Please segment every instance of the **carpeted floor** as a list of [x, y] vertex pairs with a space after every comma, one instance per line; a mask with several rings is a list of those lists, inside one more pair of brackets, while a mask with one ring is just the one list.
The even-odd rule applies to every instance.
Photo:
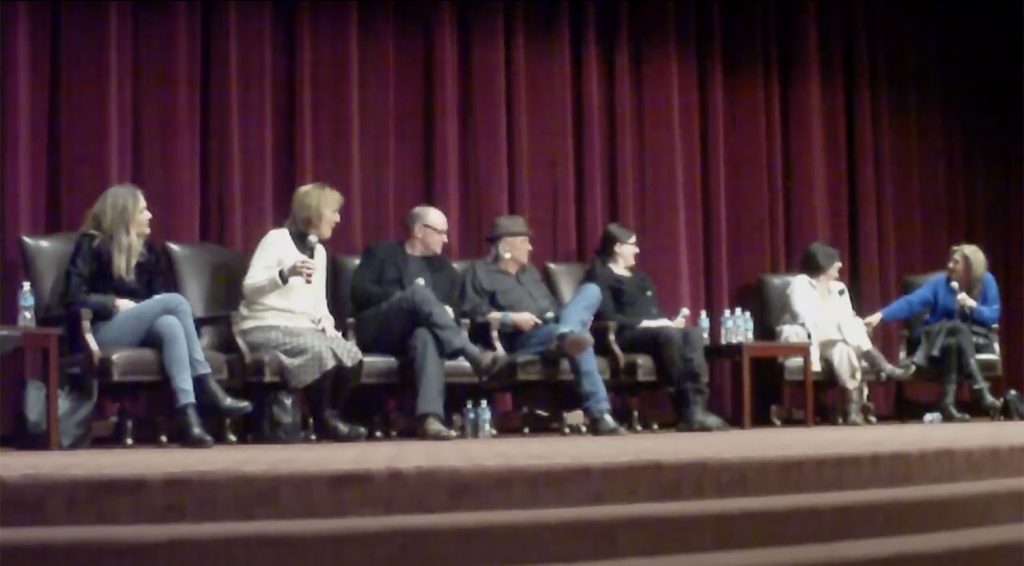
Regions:
[[[783, 555], [801, 563], [838, 547], [867, 563], [882, 563], [876, 548], [904, 544], [907, 560], [940, 558], [926, 549], [929, 533], [995, 529], [999, 536], [967, 536], [963, 556], [1015, 557], [1024, 550], [1024, 424], [980, 422], [960, 425], [880, 425], [872, 427], [792, 427], [705, 434], [651, 433], [612, 438], [544, 436], [441, 442], [393, 441], [344, 444], [219, 446], [207, 451], [171, 448], [100, 449], [60, 452], [0, 452], [0, 556], [5, 564], [76, 563], [234, 564], [280, 564], [302, 556], [302, 563], [518, 563], [688, 556], [703, 563], [785, 563]], [[82, 554], [112, 547], [121, 552], [82, 563]], [[1016, 524], [1022, 526], [1021, 537], [1007, 536]], [[879, 539], [881, 547], [862, 542]]]

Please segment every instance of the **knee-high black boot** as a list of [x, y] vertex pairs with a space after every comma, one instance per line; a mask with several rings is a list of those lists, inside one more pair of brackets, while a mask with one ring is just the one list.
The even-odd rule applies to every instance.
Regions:
[[939, 405], [939, 412], [942, 413], [942, 418], [947, 421], [951, 421], [957, 423], [963, 423], [972, 419], [964, 413], [956, 409], [956, 371], [955, 366], [951, 367], [947, 367], [945, 373], [942, 378], [942, 401]]
[[362, 427], [345, 423], [340, 419], [334, 407], [335, 380], [342, 379], [347, 383], [341, 384], [339, 391], [346, 391], [350, 386], [346, 375], [339, 376], [340, 371], [332, 369], [304, 388], [305, 395], [309, 405], [317, 435], [323, 438], [342, 442], [364, 440], [367, 435], [366, 429]]
[[994, 420], [998, 419], [1003, 407], [1003, 402], [991, 395], [989, 383], [983, 377], [976, 360], [973, 357], [965, 362], [968, 374], [970, 376], [972, 392], [975, 400], [990, 416]]

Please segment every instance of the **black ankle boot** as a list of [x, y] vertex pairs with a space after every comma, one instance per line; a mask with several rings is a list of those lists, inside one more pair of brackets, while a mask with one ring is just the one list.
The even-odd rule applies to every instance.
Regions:
[[222, 416], [230, 418], [248, 414], [252, 409], [252, 404], [248, 401], [234, 398], [227, 394], [215, 380], [208, 373], [194, 378], [193, 383], [198, 403], [205, 409], [209, 408], [215, 410]]
[[341, 442], [360, 441], [367, 437], [367, 430], [361, 426], [349, 424], [342, 421], [333, 407], [334, 401], [334, 387], [336, 379], [345, 379], [346, 384], [350, 381], [348, 376], [337, 377], [337, 371], [328, 371], [304, 389], [313, 421], [314, 430], [319, 438]]
[[1002, 412], [1003, 402], [991, 395], [989, 385], [982, 375], [976, 360], [972, 359], [968, 362], [968, 374], [970, 375], [972, 392], [974, 399], [989, 415], [993, 420], [997, 420]]
[[204, 430], [194, 403], [189, 403], [179, 407], [175, 410], [175, 428], [179, 443], [183, 446], [198, 448], [207, 448], [213, 446], [214, 442], [213, 438]]
[[680, 409], [680, 418], [676, 428], [680, 432], [693, 431], [715, 431], [728, 429], [728, 424], [722, 419], [706, 408], [708, 397], [707, 387], [703, 385], [686, 385], [678, 398]]
[[951, 371], [947, 371], [943, 381], [943, 398], [939, 406], [939, 411], [944, 420], [954, 422], [965, 422], [970, 420], [969, 416], [957, 410], [955, 403], [957, 387], [957, 375], [955, 370]]

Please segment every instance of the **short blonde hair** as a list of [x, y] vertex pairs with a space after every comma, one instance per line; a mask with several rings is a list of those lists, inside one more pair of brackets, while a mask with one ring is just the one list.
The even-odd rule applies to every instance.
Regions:
[[291, 210], [286, 226], [294, 230], [307, 231], [320, 222], [325, 209], [340, 209], [344, 203], [344, 197], [337, 189], [325, 183], [315, 182], [298, 187], [292, 197]]
[[987, 259], [981, 248], [976, 245], [969, 243], [961, 243], [950, 247], [950, 258], [958, 254], [962, 256], [969, 267], [969, 271], [971, 288], [965, 291], [970, 295], [976, 297], [980, 294], [983, 278], [988, 269]]

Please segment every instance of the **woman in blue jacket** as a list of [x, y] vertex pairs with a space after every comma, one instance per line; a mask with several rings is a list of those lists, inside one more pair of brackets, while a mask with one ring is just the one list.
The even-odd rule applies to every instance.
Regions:
[[864, 323], [870, 328], [882, 321], [909, 319], [923, 312], [928, 314], [917, 336], [912, 339], [919, 341], [913, 358], [916, 365], [940, 365], [944, 366], [943, 397], [939, 409], [945, 420], [966, 421], [970, 418], [957, 410], [954, 404], [958, 376], [965, 375], [970, 381], [975, 399], [988, 412], [994, 416], [1000, 412], [1003, 403], [992, 396], [975, 358], [976, 352], [989, 353], [996, 352], [987, 330], [999, 322], [1000, 302], [998, 287], [994, 276], [987, 270], [987, 260], [982, 250], [974, 244], [963, 243], [951, 248], [946, 274], [934, 276], [915, 291], [896, 300], [880, 311], [866, 318]]

